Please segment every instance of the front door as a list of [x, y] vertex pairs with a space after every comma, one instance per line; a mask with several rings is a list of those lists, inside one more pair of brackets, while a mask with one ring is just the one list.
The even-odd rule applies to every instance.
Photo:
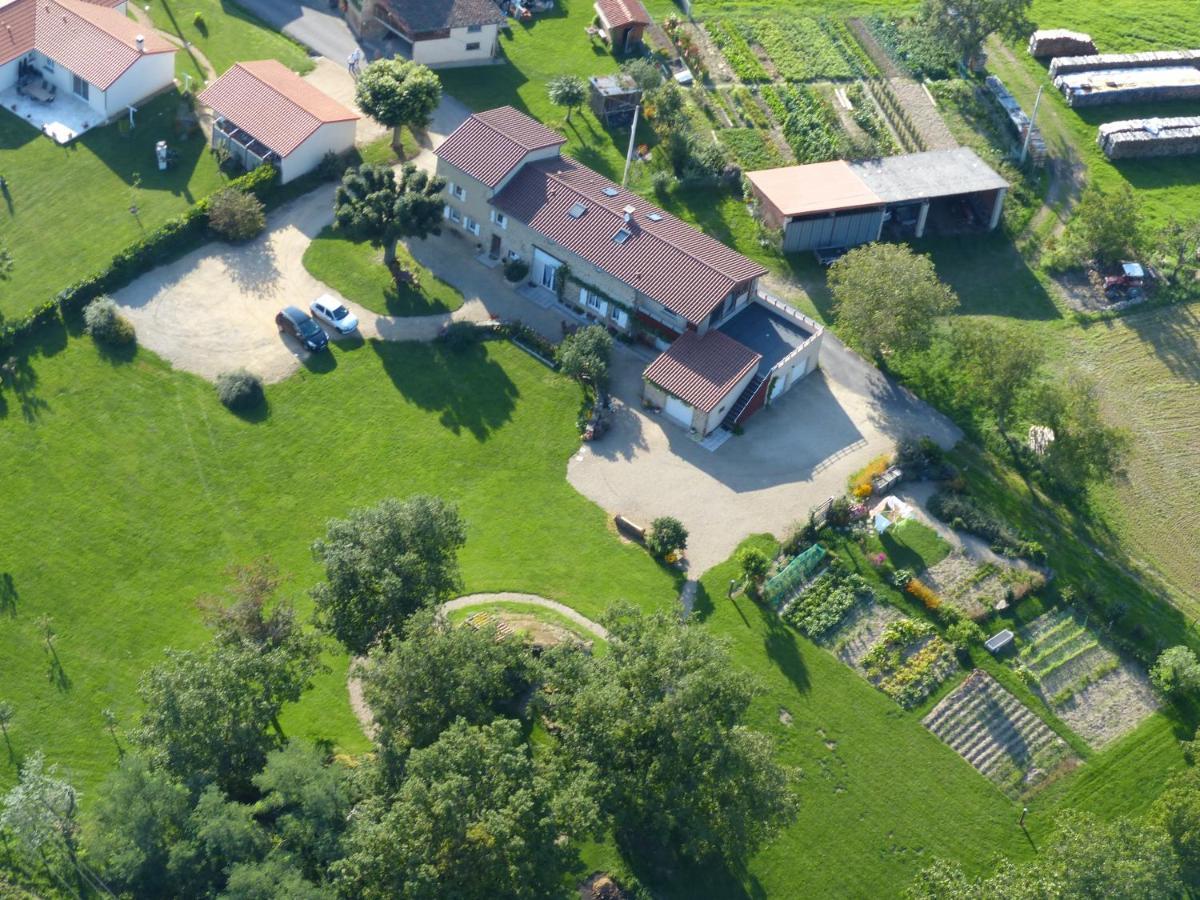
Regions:
[[494, 259], [499, 259], [501, 248], [501, 236], [493, 234], [491, 238], [490, 256]]
[[561, 266], [561, 262], [535, 247], [534, 252], [534, 274], [538, 284], [549, 290], [554, 291], [557, 270]]

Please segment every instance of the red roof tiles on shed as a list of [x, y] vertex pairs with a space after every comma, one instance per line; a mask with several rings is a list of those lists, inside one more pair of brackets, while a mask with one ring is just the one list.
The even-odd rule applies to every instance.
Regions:
[[323, 124], [357, 120], [360, 116], [306, 81], [276, 60], [238, 62], [199, 95], [199, 99], [217, 113], [237, 125], [282, 157], [288, 156]]
[[640, 24], [647, 25], [651, 24], [651, 18], [640, 0], [596, 0], [595, 5], [610, 28], [617, 28], [631, 24]]
[[734, 388], [743, 378], [758, 366], [762, 356], [729, 336], [714, 330], [701, 337], [696, 332], [688, 331], [669, 346], [644, 372], [644, 378], [682, 400], [706, 413], [712, 411]]
[[[656, 207], [567, 156], [527, 164], [493, 199], [493, 205], [694, 324], [708, 316], [736, 287], [766, 273], [765, 268]], [[631, 235], [621, 243], [614, 242], [614, 234], [626, 227]], [[569, 214], [574, 205], [581, 204], [588, 210], [576, 219]], [[633, 207], [630, 224], [625, 224], [624, 208]]]
[[435, 152], [437, 156], [489, 187], [495, 188], [530, 152], [565, 144], [567, 139], [510, 106], [505, 106], [472, 115], [448, 136]]
[[[153, 30], [144, 27], [104, 4], [69, 0], [16, 0], [0, 7], [0, 64], [11, 61], [35, 49], [97, 88], [106, 91], [143, 55], [176, 52], [177, 48]], [[137, 37], [144, 36], [143, 46], [139, 51]]]

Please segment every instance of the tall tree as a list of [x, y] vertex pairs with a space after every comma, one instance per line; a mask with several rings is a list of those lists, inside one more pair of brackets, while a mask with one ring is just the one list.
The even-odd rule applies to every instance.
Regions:
[[955, 50], [964, 65], [969, 65], [980, 54], [984, 40], [995, 31], [1009, 37], [1018, 37], [1028, 33], [1031, 26], [1027, 15], [1033, 0], [924, 0], [920, 15], [922, 23], [934, 37]]
[[252, 807], [227, 799], [216, 786], [208, 786], [199, 796], [187, 819], [184, 837], [173, 846], [168, 866], [173, 879], [183, 897], [205, 898], [222, 896], [230, 871], [237, 865], [262, 861], [269, 849], [269, 836], [255, 821]]
[[580, 77], [569, 75], [560, 75], [550, 80], [547, 87], [549, 99], [556, 105], [567, 109], [566, 121], [570, 122], [573, 110], [583, 104], [587, 98], [587, 85]]
[[325, 538], [315, 541], [312, 552], [325, 568], [326, 580], [313, 589], [319, 623], [353, 653], [361, 656], [377, 639], [401, 636], [405, 621], [417, 610], [444, 602], [460, 587], [457, 552], [465, 542], [465, 528], [456, 508], [436, 497], [416, 496], [404, 502], [390, 498], [373, 507], [353, 510], [347, 519], [330, 520]]
[[153, 770], [144, 758], [135, 755], [126, 755], [100, 788], [87, 834], [89, 856], [95, 859], [107, 882], [115, 891], [137, 897], [169, 897], [177, 895], [180, 888], [168, 867], [173, 847], [186, 837], [190, 804], [188, 789], [165, 772]]
[[569, 376], [591, 384], [602, 389], [607, 385], [613, 339], [602, 325], [589, 325], [567, 336], [559, 345], [556, 351], [556, 358], [562, 371]]
[[405, 627], [405, 637], [388, 649], [376, 646], [361, 669], [365, 697], [376, 724], [376, 741], [380, 745], [385, 771], [394, 781], [398, 777], [403, 757], [409, 749], [427, 747], [458, 718], [477, 726], [491, 721], [530, 686], [533, 659], [521, 640], [511, 637], [498, 640], [495, 628], [454, 627], [428, 610], [416, 613]]
[[346, 172], [335, 196], [335, 219], [338, 226], [383, 248], [385, 264], [391, 265], [396, 259], [396, 245], [401, 238], [412, 237], [421, 238], [439, 234], [444, 205], [441, 195], [446, 180], [436, 176], [431, 177], [411, 164], [404, 164], [398, 180], [395, 172], [388, 166], [365, 164]]
[[1024, 864], [1004, 863], [989, 877], [969, 879], [958, 864], [939, 861], [924, 870], [905, 894], [911, 900], [1045, 900], [1049, 898], [1081, 898], [1132, 900], [1164, 900], [1185, 895], [1169, 835], [1159, 826], [1123, 819], [1107, 823], [1088, 814], [1068, 812], [1059, 817], [1055, 836], [1033, 861]]
[[1079, 491], [1087, 482], [1107, 482], [1120, 470], [1130, 442], [1127, 431], [1106, 422], [1102, 413], [1098, 391], [1094, 382], [1082, 376], [1070, 376], [1061, 380], [1039, 384], [1030, 396], [1028, 416], [1037, 424], [1048, 426], [1055, 432], [1055, 438], [1042, 458], [1042, 465], [1046, 474], [1064, 490]]
[[592, 813], [588, 792], [575, 781], [562, 782], [555, 774], [533, 761], [518, 722], [502, 719], [480, 727], [457, 721], [429, 747], [414, 751], [408, 761], [406, 779], [392, 801], [377, 795], [356, 808], [346, 841], [347, 855], [333, 866], [340, 896], [376, 900], [401, 897], [419, 900], [453, 897], [463, 900], [505, 898], [546, 898], [562, 894], [562, 878], [576, 863], [571, 838], [584, 836], [579, 829]]
[[1155, 687], [1166, 694], [1193, 691], [1200, 687], [1200, 664], [1194, 651], [1187, 646], [1179, 645], [1164, 650], [1159, 656], [1150, 672], [1151, 679]]
[[1010, 329], [976, 322], [955, 322], [952, 327], [950, 345], [954, 365], [970, 393], [969, 404], [991, 410], [1001, 432], [1005, 434], [1010, 424], [1011, 416], [1019, 401], [1034, 381], [1044, 357], [1040, 347], [1024, 335], [1019, 336]]
[[356, 104], [368, 115], [384, 126], [393, 129], [392, 143], [396, 148], [401, 145], [400, 129], [405, 126], [416, 129], [427, 127], [441, 99], [441, 84], [435, 73], [421, 64], [397, 58], [385, 58], [369, 63], [358, 77], [355, 93]]
[[1150, 820], [1167, 831], [1186, 880], [1193, 885], [1200, 883], [1200, 769], [1191, 766], [1172, 776], [1151, 809]]
[[1094, 260], [1104, 266], [1137, 256], [1142, 246], [1143, 215], [1139, 198], [1127, 184], [1115, 191], [1106, 191], [1092, 183], [1083, 192], [1063, 235], [1063, 262], [1068, 265], [1082, 265]]
[[861, 350], [874, 357], [890, 353], [924, 349], [929, 345], [936, 318], [953, 312], [958, 307], [958, 298], [952, 290], [940, 281], [929, 257], [917, 254], [905, 245], [877, 243], [853, 249], [830, 267], [828, 281], [834, 301], [834, 312], [840, 330]]
[[251, 779], [262, 767], [268, 752], [283, 743], [277, 719], [285, 703], [298, 701], [320, 666], [312, 656], [293, 656], [289, 648], [262, 650], [216, 644], [198, 651], [166, 650], [166, 660], [144, 674], [138, 687], [145, 708], [134, 739], [152, 763], [187, 783], [195, 790], [214, 782], [234, 797], [253, 796]]
[[322, 882], [328, 874], [328, 868], [341, 854], [341, 840], [357, 795], [348, 769], [339, 763], [327, 763], [315, 748], [293, 741], [284, 748], [269, 754], [265, 767], [253, 780], [263, 796], [254, 809], [257, 819], [271, 830], [277, 851], [285, 853], [295, 862], [297, 870], [314, 883]]
[[609, 631], [609, 654], [593, 659], [558, 657], [551, 666], [551, 718], [558, 724], [565, 758], [594, 765], [601, 788], [601, 806], [613, 819], [626, 847], [675, 850], [692, 859], [719, 857], [735, 864], [745, 859], [795, 816], [798, 807], [791, 787], [792, 773], [776, 763], [774, 746], [767, 737], [741, 724], [756, 689], [747, 675], [732, 665], [725, 646], [707, 633], [663, 613], [646, 616], [626, 606], [609, 611], [603, 621]]

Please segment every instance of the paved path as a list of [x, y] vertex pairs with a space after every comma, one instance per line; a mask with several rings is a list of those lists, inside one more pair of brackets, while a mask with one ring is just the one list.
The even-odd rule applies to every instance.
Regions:
[[517, 602], [550, 609], [567, 618], [600, 639], [607, 639], [608, 633], [604, 627], [584, 616], [572, 608], [562, 603], [531, 594], [511, 592], [499, 592], [497, 593], [482, 593], [467, 595], [447, 602], [441, 608], [441, 612], [447, 613], [466, 608], [500, 602]]

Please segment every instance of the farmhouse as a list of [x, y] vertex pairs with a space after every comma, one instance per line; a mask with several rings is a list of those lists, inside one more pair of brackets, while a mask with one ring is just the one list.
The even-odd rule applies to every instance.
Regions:
[[614, 52], [625, 54], [637, 48], [642, 42], [645, 29], [652, 23], [650, 17], [640, 0], [596, 0], [594, 5], [600, 29], [607, 42]]
[[125, 2], [85, 2], [81, 0], [16, 0], [0, 6], [0, 104], [63, 144], [90, 128], [104, 123], [173, 84], [175, 47], [164, 38], [124, 16]]
[[212, 137], [213, 147], [224, 147], [249, 170], [269, 161], [279, 168], [281, 182], [286, 183], [316, 167], [327, 153], [341, 154], [353, 148], [358, 114], [333, 99], [274, 59], [237, 63], [200, 94], [198, 99], [214, 112]]
[[999, 222], [1009, 184], [968, 148], [959, 148], [853, 162], [837, 161], [756, 171], [746, 174], [767, 225], [782, 230], [784, 252], [846, 248], [888, 237], [898, 239], [921, 238], [930, 230], [947, 233], [993, 230]]
[[561, 153], [565, 138], [509, 106], [472, 115], [437, 149], [438, 174], [447, 180], [445, 218], [455, 231], [476, 242], [481, 258], [521, 262], [528, 266], [529, 284], [521, 290], [537, 303], [558, 303], [577, 315], [657, 348], [662, 353], [644, 372], [644, 398], [700, 438], [723, 425], [735, 425], [774, 400], [815, 368], [823, 331], [818, 324], [759, 292], [758, 280], [767, 270]]
[[506, 18], [494, 0], [351, 0], [345, 5], [347, 22], [358, 35], [366, 39], [377, 40], [392, 35], [400, 40], [402, 55], [428, 66], [484, 63], [496, 56], [498, 45], [498, 33]]

